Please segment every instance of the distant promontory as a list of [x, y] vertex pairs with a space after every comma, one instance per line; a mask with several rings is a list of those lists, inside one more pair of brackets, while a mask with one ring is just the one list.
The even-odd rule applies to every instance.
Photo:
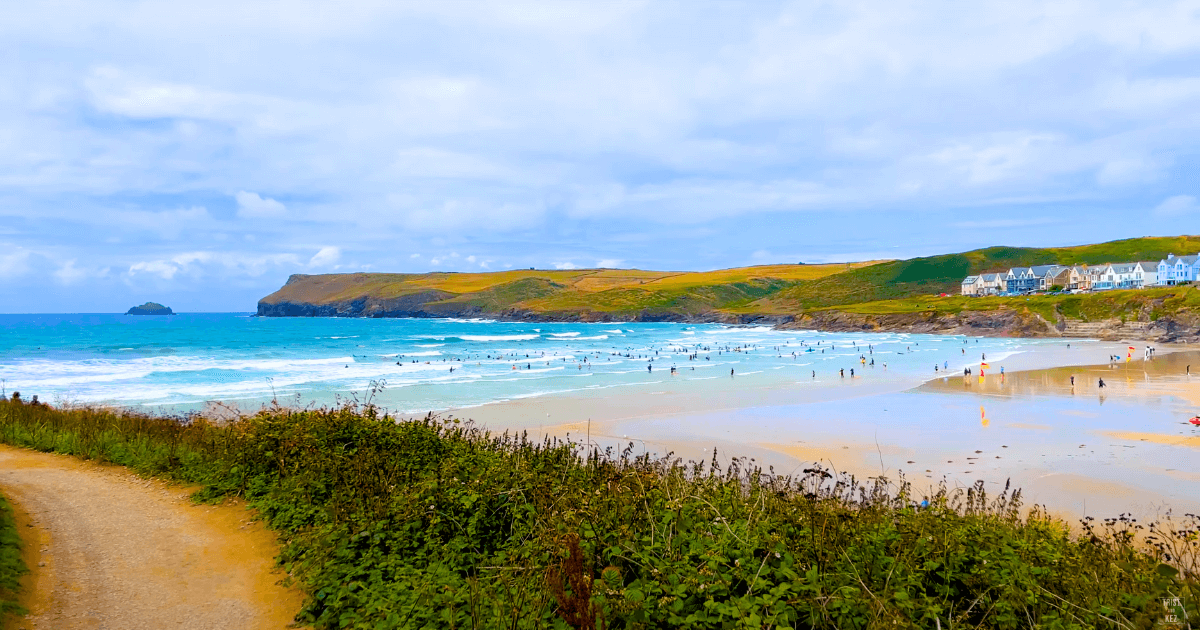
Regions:
[[161, 304], [152, 302], [148, 302], [140, 306], [135, 306], [129, 309], [126, 313], [128, 315], [174, 315], [172, 309]]
[[758, 266], [701, 272], [650, 271], [633, 269], [514, 270], [485, 273], [358, 273], [291, 276], [281, 289], [259, 300], [257, 314], [262, 317], [316, 317], [487, 318], [514, 321], [651, 322], [655, 321], [771, 325], [792, 329], [857, 332], [864, 331], [1030, 337], [1075, 337], [1200, 343], [1200, 288], [1187, 283], [1143, 289], [985, 297], [959, 295], [964, 277], [1036, 265], [1097, 265], [1116, 260], [1162, 260], [1170, 253], [1200, 251], [1200, 236], [1135, 238], [1092, 245], [1052, 248], [993, 247], [959, 253], [900, 260], [850, 263]]

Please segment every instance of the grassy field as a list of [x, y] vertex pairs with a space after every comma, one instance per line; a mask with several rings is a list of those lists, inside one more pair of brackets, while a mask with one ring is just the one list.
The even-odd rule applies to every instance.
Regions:
[[[1085, 246], [1044, 249], [995, 247], [962, 253], [894, 261], [872, 261], [849, 264], [759, 266], [704, 272], [667, 272], [603, 269], [581, 270], [518, 270], [488, 273], [378, 274], [372, 273], [296, 276], [277, 292], [263, 299], [264, 304], [348, 305], [354, 303], [404, 301], [398, 310], [435, 315], [465, 313], [499, 314], [512, 311], [567, 317], [595, 314], [635, 318], [646, 313], [655, 316], [786, 315], [833, 307], [845, 310], [881, 309], [902, 312], [938, 293], [958, 294], [963, 276], [1037, 264], [1092, 264], [1164, 258], [1169, 253], [1200, 252], [1200, 237], [1154, 238], [1124, 240]], [[971, 305], [986, 309], [987, 302], [975, 301]], [[886, 300], [900, 300], [894, 305], [883, 305]]]
[[943, 293], [958, 294], [964, 277], [981, 273], [1005, 271], [1012, 267], [1046, 264], [1098, 264], [1112, 262], [1157, 261], [1172, 253], [1178, 255], [1200, 252], [1200, 237], [1185, 236], [1128, 239], [1084, 246], [1040, 249], [1026, 248], [994, 247], [962, 253], [886, 262], [800, 283], [747, 306], [749, 310], [759, 309], [770, 312], [797, 312], [810, 309]]
[[519, 270], [485, 273], [376, 274], [372, 273], [313, 276], [298, 276], [264, 301], [318, 304], [331, 304], [369, 297], [375, 300], [391, 300], [417, 295], [432, 308], [476, 307], [491, 311], [522, 309], [538, 312], [636, 312], [645, 309], [680, 309], [685, 312], [711, 310], [732, 303], [749, 301], [804, 280], [812, 280], [871, 264], [867, 263], [816, 265], [774, 265], [701, 272], [666, 272], [602, 269], [580, 270]]
[[1026, 308], [1053, 323], [1059, 317], [1083, 321], [1098, 321], [1125, 317], [1137, 319], [1142, 311], [1147, 311], [1150, 319], [1173, 315], [1185, 310], [1200, 310], [1200, 289], [1188, 286], [1132, 290], [1118, 290], [1084, 294], [1038, 295], [1023, 297], [968, 297], [953, 295], [948, 297], [926, 296], [858, 303], [833, 307], [840, 311], [875, 315], [901, 313], [941, 313], [956, 314], [966, 311], [991, 311], [1001, 309]]
[[60, 410], [0, 401], [0, 440], [10, 444], [122, 464], [140, 472], [203, 485], [199, 500], [244, 496], [282, 537], [281, 563], [310, 594], [299, 620], [320, 628], [844, 628], [1149, 628], [1165, 617], [1161, 597], [1180, 597], [1189, 617], [1197, 617], [1197, 517], [1148, 525], [1121, 518], [1081, 522], [1082, 536], [1037, 510], [1021, 510], [1019, 490], [990, 495], [981, 486], [920, 492], [900, 479], [857, 480], [812, 467], [798, 477], [782, 477], [717, 453], [707, 462], [654, 460], [625, 451], [588, 452], [578, 445], [493, 435], [455, 420], [396, 421], [367, 406], [294, 412], [276, 408], [220, 426], [195, 416], [184, 420], [97, 409]]

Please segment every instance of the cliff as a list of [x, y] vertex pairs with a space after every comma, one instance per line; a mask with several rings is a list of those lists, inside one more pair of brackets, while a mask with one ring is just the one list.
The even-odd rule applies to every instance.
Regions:
[[[1200, 342], [1200, 291], [1190, 286], [1076, 295], [977, 298], [925, 296], [851, 304], [830, 308], [794, 308], [755, 295], [778, 293], [778, 287], [789, 285], [784, 279], [761, 274], [719, 286], [710, 279], [689, 284], [675, 276], [672, 284], [642, 279], [633, 288], [609, 275], [596, 279], [596, 272], [574, 272], [541, 277], [526, 272], [513, 276], [480, 278], [488, 274], [456, 274], [398, 276], [381, 274], [293, 276], [283, 288], [258, 303], [258, 315], [270, 317], [307, 316], [338, 317], [476, 317], [520, 321], [658, 321], [774, 325], [782, 328], [839, 331], [883, 331], [990, 336], [1057, 337], [1154, 340], [1161, 342]], [[617, 284], [599, 291], [594, 285]]]
[[518, 270], [492, 273], [358, 274], [292, 275], [284, 286], [258, 303], [259, 316], [390, 317], [472, 317], [533, 321], [660, 321], [745, 324], [753, 323], [828, 330], [873, 330], [998, 336], [1136, 338], [1164, 341], [1200, 341], [1200, 291], [1182, 286], [1073, 295], [972, 298], [953, 295], [964, 274], [1037, 263], [1101, 262], [1105, 260], [1150, 260], [1168, 253], [1200, 250], [1200, 237], [1153, 237], [1074, 247], [1041, 249], [994, 247], [964, 253], [896, 261], [871, 261], [851, 264], [758, 266], [706, 272], [665, 272], [634, 270]]

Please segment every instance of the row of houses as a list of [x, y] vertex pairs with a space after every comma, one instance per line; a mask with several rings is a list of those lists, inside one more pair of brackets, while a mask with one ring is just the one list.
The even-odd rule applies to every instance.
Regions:
[[1056, 287], [1061, 290], [1090, 291], [1117, 289], [1134, 289], [1153, 286], [1165, 286], [1200, 280], [1200, 255], [1178, 256], [1171, 255], [1158, 262], [1111, 263], [1093, 266], [1083, 265], [1045, 265], [1012, 268], [1006, 272], [982, 274], [965, 278], [962, 283], [962, 296], [1010, 295], [1046, 291]]

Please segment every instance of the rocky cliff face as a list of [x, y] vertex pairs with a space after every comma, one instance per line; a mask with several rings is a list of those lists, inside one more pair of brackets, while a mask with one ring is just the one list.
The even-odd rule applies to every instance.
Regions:
[[429, 303], [443, 298], [437, 291], [389, 300], [363, 298], [323, 304], [283, 301], [274, 303], [259, 301], [257, 315], [264, 317], [338, 317], [413, 318], [484, 318], [511, 321], [564, 322], [611, 322], [628, 321], [778, 325], [795, 319], [790, 315], [745, 315], [716, 312], [698, 313], [684, 313], [650, 310], [628, 313], [594, 312], [590, 311], [579, 312], [543, 313], [520, 309], [489, 310], [476, 305], [464, 305], [452, 303]]
[[[349, 275], [292, 276], [280, 290], [258, 302], [258, 315], [266, 317], [488, 318], [513, 321], [670, 322], [775, 325], [782, 328], [836, 331], [885, 331], [982, 336], [1099, 338], [1104, 339], [1143, 339], [1161, 342], [1200, 342], [1200, 311], [1184, 304], [1165, 304], [1170, 295], [1117, 302], [1089, 302], [1083, 310], [1077, 302], [1065, 309], [1061, 302], [1035, 311], [1018, 301], [995, 310], [951, 312], [938, 311], [868, 314], [852, 312], [855, 307], [787, 313], [731, 313], [705, 302], [690, 294], [669, 302], [670, 306], [626, 310], [621, 307], [635, 300], [607, 304], [583, 298], [572, 302], [572, 310], [533, 309], [540, 299], [564, 288], [552, 279], [531, 277], [482, 288], [463, 283], [464, 292], [456, 293], [428, 286], [406, 294], [393, 289], [400, 284], [424, 280], [424, 276], [387, 276], [379, 283], [375, 274], [353, 274]], [[1110, 318], [1079, 319], [1086, 313], [1108, 313]], [[602, 310], [588, 310], [593, 304]]]
[[1200, 343], [1200, 317], [1190, 312], [1154, 320], [1130, 320], [1110, 319], [1088, 322], [1060, 317], [1052, 323], [1037, 313], [1005, 309], [990, 311], [964, 311], [957, 314], [933, 313], [862, 314], [837, 311], [818, 311], [805, 313], [778, 327], [785, 329], [810, 329], [841, 332], [863, 331], [944, 334], [996, 337], [1036, 337], [1093, 338], [1106, 340], [1137, 339], [1150, 340], [1162, 343]]

